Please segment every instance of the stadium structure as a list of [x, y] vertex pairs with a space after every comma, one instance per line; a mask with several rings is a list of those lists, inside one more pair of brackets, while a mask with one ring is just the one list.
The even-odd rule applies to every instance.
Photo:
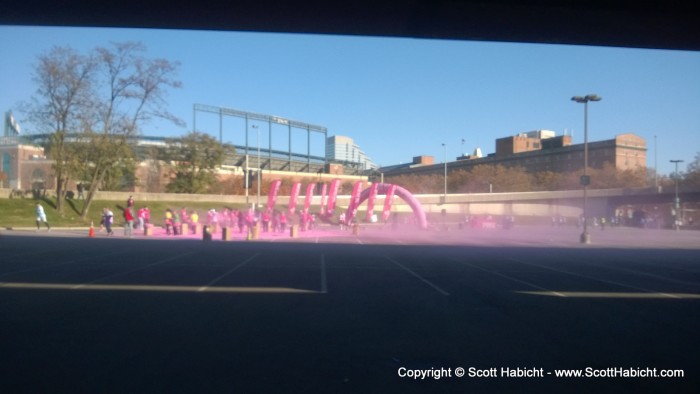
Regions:
[[[202, 104], [194, 104], [192, 130], [218, 137], [219, 141], [233, 146], [236, 152], [226, 158], [220, 172], [235, 176], [243, 176], [246, 172], [257, 171], [267, 174], [308, 176], [325, 174], [344, 177], [365, 177], [375, 167], [369, 158], [353, 143], [359, 154], [348, 156], [341, 156], [334, 154], [341, 149], [334, 146], [337, 142], [344, 150], [348, 137], [336, 136], [329, 137], [326, 127], [276, 116]], [[52, 161], [45, 156], [42, 141], [46, 140], [47, 134], [20, 133], [20, 129], [11, 112], [7, 112], [4, 121], [4, 133], [0, 140], [0, 188], [25, 190], [39, 188], [52, 188], [54, 183], [51, 167]], [[148, 156], [150, 148], [169, 145], [177, 137], [138, 135], [131, 139], [143, 168], [148, 168], [149, 174], [136, 174], [143, 184], [154, 178]], [[160, 180], [164, 174], [157, 174]]]
[[[258, 167], [256, 160], [260, 159], [259, 169], [263, 170], [360, 175], [364, 175], [366, 171], [376, 167], [369, 157], [348, 137], [340, 136], [329, 136], [326, 127], [288, 119], [282, 117], [196, 103], [193, 107], [193, 131], [202, 131], [215, 136], [218, 131], [219, 141], [223, 143], [226, 137], [236, 150], [236, 154], [225, 163], [230, 166], [249, 168], [253, 166]], [[211, 130], [213, 122], [209, 122], [207, 127], [202, 124], [202, 114], [214, 115], [217, 121], [213, 125], [217, 130]], [[317, 136], [323, 135], [323, 141], [314, 149], [311, 141]], [[305, 133], [301, 148], [297, 148], [300, 133]], [[352, 154], [338, 154], [351, 150]], [[251, 132], [255, 135], [255, 142], [252, 141]], [[318, 151], [325, 146], [323, 155]], [[280, 145], [284, 148], [274, 148]], [[260, 132], [263, 136], [261, 143]], [[234, 121], [227, 121], [227, 117]]]

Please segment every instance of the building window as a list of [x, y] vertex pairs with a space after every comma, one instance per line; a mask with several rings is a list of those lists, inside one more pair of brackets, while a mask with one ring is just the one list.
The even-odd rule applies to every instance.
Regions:
[[3, 154], [2, 165], [2, 171], [6, 173], [8, 178], [8, 181], [12, 181], [13, 179], [11, 160], [11, 156], [8, 152]]
[[31, 178], [32, 184], [32, 189], [38, 190], [40, 189], [44, 189], [45, 187], [45, 173], [43, 170], [39, 169], [35, 169], [32, 173], [32, 180]]

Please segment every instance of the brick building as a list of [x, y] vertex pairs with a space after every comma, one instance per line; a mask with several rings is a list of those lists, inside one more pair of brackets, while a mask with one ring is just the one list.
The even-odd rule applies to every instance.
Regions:
[[[447, 162], [447, 171], [468, 170], [477, 165], [502, 165], [506, 167], [521, 167], [532, 173], [547, 171], [562, 173], [575, 171], [583, 168], [584, 144], [572, 144], [570, 135], [556, 136], [549, 131], [543, 130], [524, 134], [496, 139], [496, 152], [482, 158], [477, 155], [457, 157], [455, 161]], [[616, 168], [622, 170], [646, 167], [646, 143], [644, 139], [632, 133], [625, 133], [608, 140], [588, 142], [590, 168], [602, 168], [607, 162]], [[383, 167], [377, 171], [387, 175], [443, 173], [445, 164], [433, 164], [428, 160], [421, 163], [412, 163]]]
[[0, 188], [16, 189], [21, 190], [50, 188], [55, 187], [54, 177], [52, 176], [51, 161], [46, 159], [43, 148], [31, 145], [19, 144], [16, 137], [0, 137], [0, 171], [3, 175], [0, 178]]

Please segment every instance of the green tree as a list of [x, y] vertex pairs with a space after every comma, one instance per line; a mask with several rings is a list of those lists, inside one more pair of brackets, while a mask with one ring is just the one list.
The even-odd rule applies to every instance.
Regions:
[[234, 148], [229, 145], [223, 145], [209, 135], [197, 132], [192, 132], [181, 138], [168, 141], [168, 147], [164, 153], [164, 158], [174, 164], [174, 178], [166, 187], [167, 192], [184, 193], [207, 193], [218, 183], [215, 172], [223, 163], [226, 156], [234, 153]]
[[[99, 183], [98, 187], [103, 190], [123, 190], [134, 185], [135, 181], [136, 158], [134, 149], [126, 138], [102, 133], [92, 133], [86, 132], [87, 140], [89, 145], [85, 147], [83, 152], [87, 151], [87, 158], [85, 166], [80, 169], [75, 170], [77, 174], [80, 174], [79, 179], [93, 179], [97, 178]], [[109, 157], [109, 162], [103, 159]], [[95, 196], [88, 194], [88, 198]], [[102, 173], [97, 173], [99, 168]], [[93, 189], [88, 186], [88, 190]]]
[[697, 152], [694, 161], [688, 164], [687, 171], [684, 175], [683, 184], [688, 185], [695, 187], [700, 187], [700, 152]]

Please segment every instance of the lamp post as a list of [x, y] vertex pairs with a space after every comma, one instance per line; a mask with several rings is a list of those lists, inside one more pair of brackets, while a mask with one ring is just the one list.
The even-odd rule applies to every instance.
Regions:
[[256, 211], [259, 207], [260, 203], [260, 185], [261, 181], [260, 176], [261, 178], [260, 157], [260, 143], [259, 139], [260, 135], [259, 132], [259, 128], [256, 124], [251, 126], [256, 130], [257, 134], [257, 188], [256, 207]]
[[678, 193], [678, 164], [684, 162], [683, 160], [670, 160], [670, 162], [675, 164], [675, 172], [674, 176], [675, 180], [675, 205], [674, 226], [677, 231], [679, 228], [680, 207], [680, 203]]
[[590, 235], [587, 230], [587, 225], [588, 221], [587, 214], [587, 187], [590, 182], [590, 178], [587, 174], [588, 160], [588, 134], [587, 130], [588, 106], [588, 101], [600, 101], [602, 98], [594, 94], [590, 94], [583, 97], [581, 96], [575, 96], [570, 99], [573, 101], [584, 104], [584, 168], [583, 175], [581, 178], [581, 183], [583, 187], [583, 232], [580, 238], [580, 242], [586, 244], [590, 244]]
[[444, 149], [444, 160], [443, 158], [444, 164], [444, 185], [443, 204], [447, 203], [446, 202], [447, 186], [447, 171], [446, 152], [446, 144], [442, 142], [442, 145]]

